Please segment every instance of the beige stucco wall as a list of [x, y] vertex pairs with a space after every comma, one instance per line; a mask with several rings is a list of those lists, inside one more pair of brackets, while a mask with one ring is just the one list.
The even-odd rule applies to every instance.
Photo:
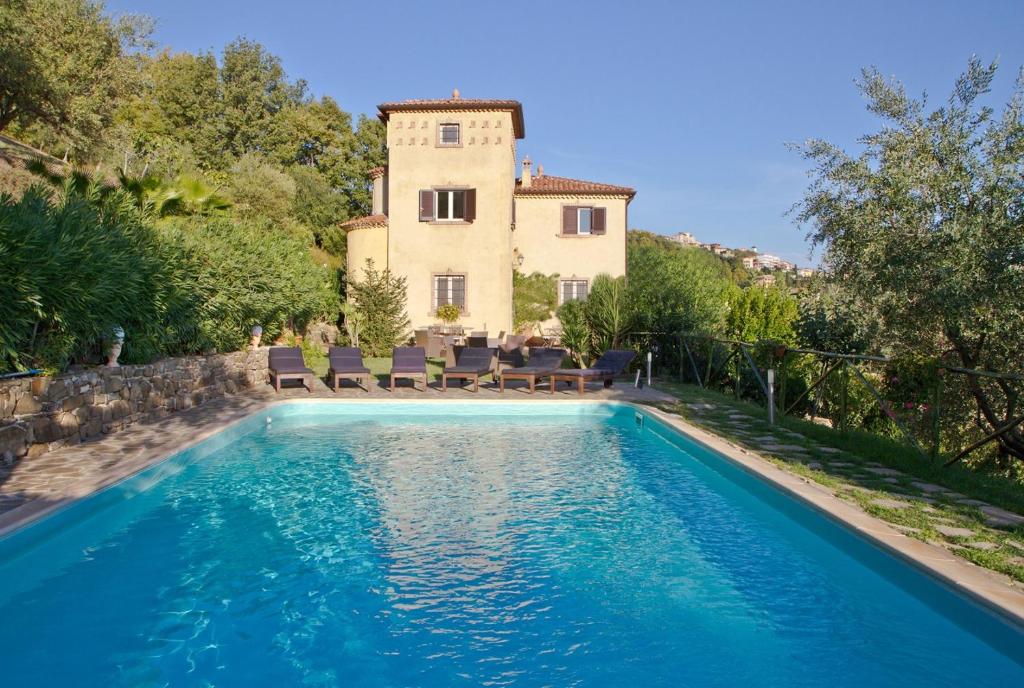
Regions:
[[[626, 257], [627, 200], [622, 197], [568, 196], [521, 196], [516, 196], [516, 228], [513, 234], [513, 247], [517, 254], [523, 256], [523, 262], [519, 270], [525, 274], [539, 272], [547, 275], [558, 274], [560, 279], [584, 279], [591, 283], [598, 274], [606, 273], [613, 277], [625, 275]], [[602, 235], [565, 235], [561, 234], [562, 210], [563, 205], [606, 207], [606, 233]], [[552, 319], [543, 324], [548, 327], [557, 325], [557, 319]]]
[[[388, 123], [388, 201], [389, 219], [388, 264], [393, 272], [408, 279], [408, 313], [413, 328], [438, 322], [432, 310], [432, 275], [450, 272], [466, 274], [466, 313], [459, 321], [463, 326], [496, 332], [511, 329], [511, 222], [515, 159], [515, 142], [511, 112], [412, 112], [391, 114]], [[419, 190], [446, 186], [476, 188], [476, 220], [469, 224], [428, 223], [419, 221]], [[440, 122], [460, 122], [463, 142], [460, 147], [437, 147], [436, 142]]]
[[366, 227], [347, 231], [347, 248], [346, 257], [348, 278], [357, 281], [362, 280], [367, 258], [372, 259], [377, 269], [382, 270], [388, 268], [388, 228], [384, 227]]

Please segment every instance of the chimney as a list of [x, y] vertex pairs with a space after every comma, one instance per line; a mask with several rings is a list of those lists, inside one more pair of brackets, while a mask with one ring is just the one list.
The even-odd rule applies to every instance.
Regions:
[[522, 188], [530, 188], [532, 181], [531, 161], [528, 157], [523, 159], [522, 164], [521, 184]]
[[386, 214], [385, 209], [386, 183], [386, 168], [382, 167], [377, 167], [370, 170], [369, 174], [372, 184], [372, 207], [371, 214], [376, 215]]

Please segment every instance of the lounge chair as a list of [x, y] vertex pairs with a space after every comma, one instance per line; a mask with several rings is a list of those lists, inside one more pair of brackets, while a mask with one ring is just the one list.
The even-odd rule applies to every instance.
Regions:
[[268, 369], [276, 391], [280, 393], [282, 380], [295, 379], [301, 380], [304, 386], [312, 393], [314, 372], [306, 366], [300, 347], [272, 347], [269, 352]]
[[576, 382], [579, 394], [583, 395], [586, 381], [603, 381], [605, 388], [612, 386], [614, 376], [622, 373], [636, 355], [634, 351], [624, 350], [608, 350], [590, 368], [557, 370], [549, 375], [550, 387], [550, 392], [554, 394], [556, 382], [560, 380], [570, 382]]
[[499, 374], [499, 390], [503, 393], [506, 379], [519, 379], [526, 380], [529, 384], [530, 394], [534, 393], [537, 379], [549, 375], [554, 371], [559, 369], [562, 361], [566, 353], [565, 349], [557, 348], [532, 348], [525, 366], [504, 369]]
[[482, 335], [473, 334], [466, 338], [466, 343], [468, 347], [477, 348], [488, 348], [489, 344], [486, 334]]
[[370, 388], [371, 380], [370, 369], [364, 366], [361, 351], [358, 347], [343, 347], [331, 346], [328, 353], [329, 363], [328, 378], [332, 380], [334, 392], [338, 392], [340, 379], [353, 379], [357, 385], [361, 384], [367, 392]]
[[396, 378], [411, 378], [415, 388], [417, 379], [422, 379], [424, 392], [427, 385], [426, 358], [424, 347], [394, 347], [393, 352], [393, 357], [390, 375], [390, 390], [394, 393], [396, 385]]
[[447, 382], [449, 378], [472, 380], [474, 384], [473, 391], [477, 392], [479, 388], [479, 380], [481, 376], [494, 373], [496, 349], [487, 347], [465, 347], [458, 353], [456, 366], [446, 367], [442, 374], [442, 391], [447, 391]]

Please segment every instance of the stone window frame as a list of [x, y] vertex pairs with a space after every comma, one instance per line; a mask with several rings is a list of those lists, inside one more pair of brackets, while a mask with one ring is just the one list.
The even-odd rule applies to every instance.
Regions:
[[468, 273], [448, 270], [443, 272], [433, 272], [431, 275], [431, 309], [429, 313], [430, 316], [436, 316], [438, 307], [445, 304], [438, 304], [437, 278], [441, 277], [447, 278], [454, 277], [461, 277], [463, 281], [463, 303], [460, 307], [460, 316], [469, 316], [468, 281]]

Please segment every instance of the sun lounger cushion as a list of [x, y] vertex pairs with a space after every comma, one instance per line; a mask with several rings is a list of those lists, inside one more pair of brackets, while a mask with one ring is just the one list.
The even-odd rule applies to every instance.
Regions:
[[425, 350], [423, 347], [394, 347], [391, 373], [426, 373]]
[[361, 350], [357, 347], [331, 347], [329, 351], [329, 358], [330, 370], [336, 373], [369, 373], [371, 370], [363, 365], [362, 354]]
[[503, 373], [522, 374], [546, 374], [558, 369], [566, 353], [565, 349], [557, 348], [538, 348], [536, 347], [531, 349], [529, 358], [525, 366], [504, 369]]
[[455, 366], [446, 367], [444, 373], [473, 373], [484, 374], [490, 371], [494, 363], [495, 349], [486, 347], [465, 347], [459, 353]]
[[310, 373], [312, 372], [305, 364], [301, 351], [298, 347], [271, 347], [269, 354], [268, 368], [276, 373]]

